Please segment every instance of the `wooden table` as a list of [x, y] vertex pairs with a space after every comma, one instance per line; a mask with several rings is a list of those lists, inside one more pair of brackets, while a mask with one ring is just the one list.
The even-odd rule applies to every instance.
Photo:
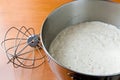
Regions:
[[[8, 28], [13, 27], [11, 26], [18, 27], [25, 26], [29, 27], [33, 27], [37, 33], [40, 33], [40, 29], [42, 24], [44, 20], [50, 12], [54, 10], [56, 8], [65, 3], [72, 1], [73, 0], [0, 0], [0, 43], [3, 39], [4, 35]], [[21, 68], [14, 69], [12, 65], [13, 64], [7, 64], [7, 60], [8, 61], [0, 45], [0, 80], [57, 80], [53, 73], [51, 71], [47, 63], [46, 63], [40, 67], [35, 69], [30, 70]], [[120, 2], [120, 0], [114, 0], [119, 2]]]
[[[54, 10], [56, 8], [63, 4], [68, 2], [72, 0], [0, 0], [0, 43], [3, 39], [4, 35], [8, 28], [13, 27], [11, 26], [18, 27], [25, 26], [29, 27], [33, 27], [37, 33], [40, 33], [41, 24], [42, 24], [44, 20], [50, 12]], [[1, 48], [1, 45], [0, 48], [0, 80], [57, 80], [53, 73], [51, 71], [47, 63], [46, 63], [40, 67], [32, 70], [24, 69], [20, 68], [14, 69], [12, 65], [13, 64], [7, 64], [7, 60], [8, 61], [5, 55], [5, 54]]]

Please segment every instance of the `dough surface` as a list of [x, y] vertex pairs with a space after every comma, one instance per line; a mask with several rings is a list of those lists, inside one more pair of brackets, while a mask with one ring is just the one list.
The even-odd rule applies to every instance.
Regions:
[[117, 27], [113, 26], [113, 25], [98, 21], [91, 21], [93, 22], [88, 22], [82, 23], [75, 25], [69, 27], [60, 32], [57, 36], [53, 41], [50, 46], [49, 51], [52, 57], [56, 60], [61, 64], [66, 67], [78, 72], [95, 75], [110, 75], [116, 73], [120, 73], [120, 31]]

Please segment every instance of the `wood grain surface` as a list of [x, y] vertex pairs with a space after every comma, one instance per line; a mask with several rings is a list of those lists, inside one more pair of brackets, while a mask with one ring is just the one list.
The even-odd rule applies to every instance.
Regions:
[[[8, 29], [9, 28], [13, 26], [18, 28], [22, 26], [33, 27], [35, 29], [36, 33], [40, 33], [40, 29], [42, 24], [44, 20], [50, 12], [54, 10], [56, 8], [68, 2], [73, 1], [71, 0], [0, 0], [0, 42], [2, 41], [5, 33]], [[53, 73], [51, 71], [48, 65], [48, 63], [46, 63], [40, 67], [35, 69], [30, 70], [21, 68], [16, 68], [18, 69], [13, 68], [12, 64], [7, 64], [7, 60], [8, 61], [3, 50], [2, 49], [0, 45], [0, 80], [57, 80], [57, 79]], [[120, 2], [120, 0], [115, 0], [116, 2]], [[14, 33], [10, 35], [14, 35]]]
[[[33, 27], [35, 29], [36, 33], [40, 33], [41, 24], [42, 24], [44, 20], [50, 12], [54, 10], [56, 8], [63, 4], [68, 2], [72, 0], [0, 0], [0, 42], [2, 41], [5, 33], [8, 29], [9, 28], [13, 26], [18, 28], [22, 26], [31, 27]], [[30, 70], [26, 69], [19, 68], [15, 69], [13, 68], [12, 64], [7, 64], [7, 60], [8, 61], [1, 47], [0, 48], [0, 80], [57, 80], [57, 79], [51, 71], [47, 63], [46, 63], [40, 67], [35, 69]], [[10, 35], [14, 35], [14, 33]]]

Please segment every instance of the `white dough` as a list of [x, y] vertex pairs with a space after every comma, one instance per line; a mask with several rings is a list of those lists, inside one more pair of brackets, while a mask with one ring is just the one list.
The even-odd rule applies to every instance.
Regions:
[[77, 25], [71, 26], [67, 28], [60, 32], [57, 36], [53, 41], [50, 46], [49, 51], [53, 58], [66, 67], [78, 72], [94, 75], [109, 75], [117, 73], [120, 73], [120, 30], [116, 27], [112, 25], [97, 21], [91, 21], [93, 22], [89, 22], [81, 23]]

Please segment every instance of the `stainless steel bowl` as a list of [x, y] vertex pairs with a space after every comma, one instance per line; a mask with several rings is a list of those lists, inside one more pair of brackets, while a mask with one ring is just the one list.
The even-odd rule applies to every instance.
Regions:
[[91, 21], [102, 21], [107, 23], [112, 24], [120, 28], [120, 4], [106, 1], [85, 1], [81, 0], [79, 1], [74, 1], [66, 4], [60, 7], [51, 13], [47, 18], [43, 24], [41, 36], [41, 42], [44, 50], [50, 59], [51, 59], [49, 63], [53, 72], [55, 73], [58, 78], [58, 80], [120, 80], [120, 73], [111, 75], [89, 75], [86, 73], [77, 72], [67, 68], [66, 67], [62, 65], [53, 58], [49, 52], [49, 47], [54, 38], [56, 37], [59, 32], [69, 26], [80, 23], [80, 22]]

